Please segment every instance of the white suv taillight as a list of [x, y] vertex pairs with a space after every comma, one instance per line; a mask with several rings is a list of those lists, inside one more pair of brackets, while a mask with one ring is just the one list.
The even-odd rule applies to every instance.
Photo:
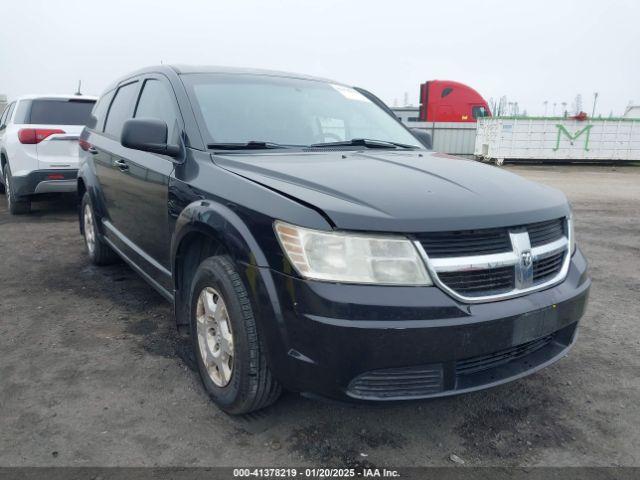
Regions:
[[38, 129], [27, 128], [18, 130], [18, 136], [20, 143], [25, 144], [36, 144], [40, 142], [50, 136], [56, 134], [65, 134], [66, 132], [60, 129]]

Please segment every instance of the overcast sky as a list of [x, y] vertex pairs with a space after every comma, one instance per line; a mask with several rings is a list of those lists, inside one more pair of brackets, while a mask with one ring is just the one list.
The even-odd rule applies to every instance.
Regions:
[[75, 91], [78, 79], [82, 79], [84, 93], [99, 94], [108, 83], [121, 75], [141, 67], [161, 63], [210, 64], [278, 69], [323, 76], [370, 89], [390, 104], [403, 102], [405, 91], [411, 103], [417, 103], [419, 83], [431, 79], [459, 80], [477, 89], [487, 100], [506, 95], [530, 114], [543, 114], [543, 100], [549, 100], [548, 114], [554, 102], [571, 104], [579, 92], [583, 96], [583, 109], [590, 113], [595, 90], [599, 93], [597, 112], [621, 114], [630, 100], [640, 104], [640, 0], [525, 1], [404, 1], [202, 0], [65, 0], [61, 1], [3, 0], [0, 21], [0, 92], [12, 97], [27, 93], [65, 93]]

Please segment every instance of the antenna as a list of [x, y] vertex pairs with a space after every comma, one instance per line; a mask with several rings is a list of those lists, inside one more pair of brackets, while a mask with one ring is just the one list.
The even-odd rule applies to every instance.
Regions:
[[82, 95], [81, 90], [81, 80], [79, 80], [78, 83], [78, 87], [76, 93], [75, 91], [75, 95], [80, 96]]

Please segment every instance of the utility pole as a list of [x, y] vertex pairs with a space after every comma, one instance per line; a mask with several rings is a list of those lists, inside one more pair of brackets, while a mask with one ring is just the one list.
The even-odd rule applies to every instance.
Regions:
[[544, 115], [542, 116], [546, 117], [547, 116], [547, 112], [548, 102], [546, 99], [543, 103], [544, 107]]
[[553, 109], [552, 116], [554, 116], [555, 118], [556, 112], [556, 108], [557, 102], [554, 102], [553, 105]]
[[593, 105], [592, 113], [591, 117], [593, 118], [595, 115], [596, 106], [598, 95], [599, 95], [598, 92], [594, 92], [594, 96]]
[[81, 80], [79, 80], [78, 85], [77, 92], [76, 90], [75, 95], [80, 96], [82, 95], [81, 90]]

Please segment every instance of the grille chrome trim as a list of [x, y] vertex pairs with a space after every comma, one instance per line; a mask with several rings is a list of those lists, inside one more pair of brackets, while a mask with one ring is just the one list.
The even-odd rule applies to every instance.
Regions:
[[505, 266], [512, 266], [516, 264], [518, 259], [513, 251], [503, 253], [463, 257], [447, 257], [431, 259], [430, 262], [436, 271], [441, 272], [449, 272], [477, 270], [481, 270], [495, 268]]
[[[513, 251], [518, 260], [515, 266], [515, 288], [520, 290], [531, 287], [533, 284], [533, 271], [532, 267], [533, 261], [533, 255], [531, 251], [531, 246], [528, 232], [522, 228], [517, 230], [510, 230], [509, 235]], [[525, 265], [522, 260], [526, 254], [528, 257], [528, 265]]]
[[536, 259], [543, 258], [549, 256], [559, 253], [566, 250], [571, 243], [570, 239], [563, 237], [550, 243], [545, 245], [532, 248], [531, 252], [535, 260]]
[[[569, 224], [571, 218], [566, 218], [566, 235], [549, 243], [531, 248], [528, 233], [520, 228], [509, 229], [512, 246], [512, 251], [503, 253], [462, 257], [451, 257], [430, 259], [422, 244], [418, 239], [413, 241], [415, 247], [421, 256], [432, 279], [433, 283], [455, 299], [467, 303], [481, 303], [517, 297], [548, 288], [564, 281], [569, 271], [571, 256], [570, 247], [573, 241], [571, 237], [573, 230]], [[514, 273], [516, 277], [515, 288], [509, 292], [473, 297], [462, 295], [446, 285], [439, 277], [438, 272], [459, 272], [500, 268], [501, 267], [514, 266]], [[531, 284], [528, 280], [518, 279], [517, 267], [521, 259], [520, 255], [524, 252], [530, 252], [532, 262], [540, 260], [561, 252], [566, 252], [561, 268], [555, 276], [539, 284]], [[525, 242], [522, 235], [527, 237]]]

